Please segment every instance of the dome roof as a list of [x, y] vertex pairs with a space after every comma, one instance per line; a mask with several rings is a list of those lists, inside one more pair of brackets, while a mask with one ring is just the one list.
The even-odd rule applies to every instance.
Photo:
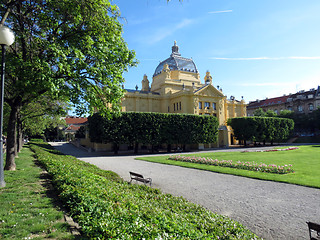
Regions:
[[157, 67], [155, 71], [153, 76], [160, 74], [163, 69], [163, 67], [166, 63], [168, 65], [170, 70], [178, 70], [182, 71], [198, 73], [197, 67], [196, 66], [192, 59], [185, 58], [181, 57], [181, 55], [179, 52], [179, 48], [176, 44], [176, 40], [174, 43], [174, 45], [172, 48], [172, 53], [169, 58], [168, 58], [160, 63]]

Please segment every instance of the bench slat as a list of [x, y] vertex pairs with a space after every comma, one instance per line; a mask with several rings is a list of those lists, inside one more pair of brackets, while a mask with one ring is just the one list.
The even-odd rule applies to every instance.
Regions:
[[130, 184], [132, 181], [133, 180], [134, 180], [142, 182], [145, 184], [149, 183], [151, 187], [152, 179], [150, 178], [144, 178], [143, 175], [142, 175], [138, 173], [133, 172], [129, 172], [130, 174], [131, 179]]

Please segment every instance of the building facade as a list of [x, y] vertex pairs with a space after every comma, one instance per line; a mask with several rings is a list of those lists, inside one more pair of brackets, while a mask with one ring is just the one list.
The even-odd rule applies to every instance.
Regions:
[[288, 110], [293, 111], [296, 113], [301, 113], [308, 114], [320, 107], [320, 86], [316, 87], [318, 88], [311, 89], [307, 91], [302, 90], [294, 94], [290, 94], [285, 96], [267, 99], [262, 100], [258, 100], [250, 102], [247, 106], [247, 112], [248, 116], [253, 116], [254, 111], [260, 108], [266, 111], [271, 110], [278, 114], [284, 110]]
[[175, 41], [170, 57], [163, 61], [157, 66], [153, 75], [151, 85], [147, 75], [143, 75], [141, 91], [137, 85], [135, 90], [126, 89], [126, 93], [122, 101], [122, 111], [127, 112], [133, 111], [138, 112], [182, 113], [186, 114], [209, 115], [217, 117], [219, 122], [219, 128], [218, 143], [207, 146], [208, 147], [216, 146], [221, 147], [228, 146], [233, 143], [232, 130], [226, 123], [229, 118], [240, 117], [246, 116], [246, 104], [243, 99], [239, 101], [231, 97], [229, 100], [223, 93], [221, 88], [212, 86], [213, 80], [209, 70], [204, 77], [204, 83], [201, 82], [200, 75], [196, 66], [192, 59], [182, 57], [179, 52], [179, 48]]

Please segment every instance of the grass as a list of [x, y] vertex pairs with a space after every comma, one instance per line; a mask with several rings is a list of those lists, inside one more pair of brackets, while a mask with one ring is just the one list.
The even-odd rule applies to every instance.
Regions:
[[64, 155], [52, 149], [48, 145], [30, 142], [30, 146], [38, 160], [52, 176], [52, 182], [59, 193], [60, 198], [68, 209], [70, 214], [80, 225], [83, 234], [91, 239], [207, 239], [260, 239], [239, 223], [228, 218], [214, 213], [198, 205], [192, 203], [182, 198], [163, 193], [158, 189], [151, 188], [142, 184], [131, 184], [115, 177], [115, 173], [104, 171], [91, 164], [85, 163], [71, 156]]
[[57, 205], [55, 201], [52, 197], [54, 192], [48, 187], [50, 186], [47, 174], [39, 167], [35, 163], [32, 153], [28, 147], [24, 147], [22, 151], [16, 159], [17, 171], [5, 171], [5, 176], [6, 188], [0, 188], [0, 201], [1, 205], [0, 212], [0, 239], [76, 239], [69, 230], [69, 225], [64, 220], [64, 214]]
[[284, 174], [276, 174], [250, 171], [246, 170], [223, 167], [213, 166], [193, 163], [179, 162], [172, 160], [167, 160], [168, 156], [144, 157], [140, 157], [136, 159], [147, 161], [179, 166], [204, 170], [215, 172], [235, 175], [258, 179], [282, 182], [306, 186], [320, 188], [320, 145], [309, 145], [307, 146], [299, 146], [298, 150], [272, 152], [216, 152], [191, 154], [182, 154], [186, 156], [195, 156], [208, 157], [220, 160], [227, 160], [251, 162], [280, 165], [291, 164], [295, 172], [296, 173]]

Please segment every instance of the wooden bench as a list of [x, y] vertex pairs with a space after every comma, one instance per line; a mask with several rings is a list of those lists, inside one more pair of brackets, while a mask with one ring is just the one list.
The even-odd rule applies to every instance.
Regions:
[[[320, 240], [320, 224], [315, 223], [311, 222], [307, 222], [309, 230], [309, 234], [310, 240]], [[312, 232], [316, 232], [317, 233], [313, 235], [317, 235], [314, 237], [312, 234]]]
[[137, 181], [142, 182], [146, 185], [148, 183], [149, 183], [151, 187], [152, 182], [152, 179], [150, 178], [144, 178], [143, 175], [142, 175], [138, 173], [133, 172], [129, 172], [130, 174], [131, 179], [130, 184], [132, 181], [133, 180]]

